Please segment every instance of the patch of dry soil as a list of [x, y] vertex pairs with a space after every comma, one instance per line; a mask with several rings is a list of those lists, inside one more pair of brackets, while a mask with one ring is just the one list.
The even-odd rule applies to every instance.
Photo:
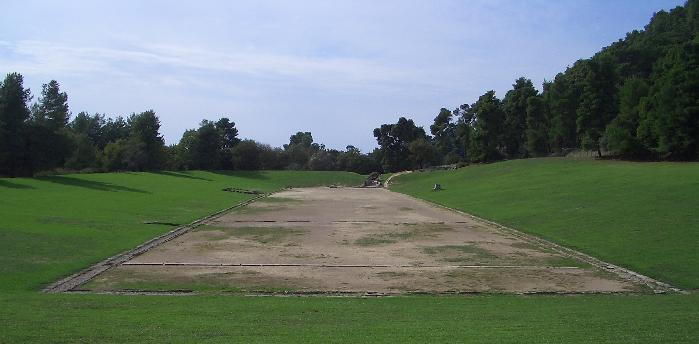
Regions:
[[562, 254], [512, 236], [492, 226], [463, 215], [384, 189], [334, 188], [303, 188], [284, 191], [230, 212], [98, 276], [84, 287], [89, 290], [108, 291], [131, 289], [150, 290], [212, 290], [312, 292], [389, 293], [421, 292], [434, 293], [469, 292], [501, 292], [524, 293], [538, 292], [573, 293], [640, 291], [642, 287]]

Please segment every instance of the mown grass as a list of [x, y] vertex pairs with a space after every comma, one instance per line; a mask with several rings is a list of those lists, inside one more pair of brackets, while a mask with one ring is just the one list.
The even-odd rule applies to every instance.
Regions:
[[252, 197], [255, 195], [221, 191], [226, 187], [273, 191], [289, 186], [325, 185], [336, 183], [360, 185], [364, 177], [356, 174], [339, 172], [303, 172], [281, 171], [255, 172], [196, 172], [118, 173], [53, 176], [33, 179], [0, 179], [0, 290], [36, 290], [60, 278], [110, 256], [129, 249], [157, 235], [172, 229], [169, 225], [143, 223], [155, 221], [177, 224], [184, 224]]
[[[699, 288], [699, 222], [699, 163], [644, 163], [547, 158], [508, 161], [494, 164], [469, 166], [458, 170], [407, 174], [393, 179], [391, 189], [471, 213], [579, 250], [659, 279], [687, 288]], [[432, 192], [432, 185], [439, 182], [445, 190]]]
[[314, 185], [342, 181], [353, 184], [362, 180], [361, 176], [339, 173], [290, 172], [239, 173], [231, 174], [189, 172], [185, 173], [136, 173], [81, 175], [33, 179], [0, 179], [0, 310], [0, 343], [67, 343], [80, 342], [103, 343], [125, 343], [336, 342], [354, 343], [363, 342], [579, 343], [694, 343], [699, 335], [699, 295], [600, 295], [565, 297], [549, 296], [409, 297], [382, 298], [252, 297], [210, 295], [190, 296], [142, 296], [71, 294], [40, 294], [38, 289], [54, 280], [135, 245], [172, 228], [165, 225], [144, 225], [143, 221], [185, 223], [245, 199], [251, 195], [222, 192], [221, 188], [230, 187], [268, 191], [291, 185]]
[[181, 296], [54, 295], [30, 294], [23, 297], [21, 308], [13, 298], [0, 295], [0, 342], [13, 343], [33, 342], [38, 343], [80, 342], [103, 343], [297, 343], [319, 342], [348, 343], [656, 343], [696, 343], [699, 316], [696, 310], [699, 295], [612, 296], [606, 295], [565, 297], [555, 296], [532, 297], [500, 295], [472, 297], [431, 297], [425, 296], [384, 298]]

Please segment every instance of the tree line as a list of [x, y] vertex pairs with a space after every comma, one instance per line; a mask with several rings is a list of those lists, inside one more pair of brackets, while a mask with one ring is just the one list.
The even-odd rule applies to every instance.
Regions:
[[616, 158], [651, 160], [698, 160], [699, 154], [699, 0], [690, 0], [682, 7], [656, 13], [642, 31], [633, 31], [588, 59], [581, 59], [549, 81], [545, 81], [541, 92], [537, 91], [530, 80], [524, 77], [517, 79], [501, 100], [493, 91], [487, 91], [473, 103], [461, 105], [451, 111], [442, 107], [429, 129], [431, 136], [409, 119], [402, 117], [394, 124], [385, 124], [373, 131], [380, 148], [378, 155], [384, 170], [391, 171], [419, 168], [426, 165], [449, 164], [461, 162], [490, 162], [500, 160], [565, 154], [568, 150], [577, 149], [596, 151], [601, 158], [603, 150]]
[[41, 94], [36, 102], [30, 105], [32, 98], [30, 90], [24, 88], [22, 75], [10, 72], [0, 84], [0, 176], [30, 176], [42, 173], [83, 171], [91, 172], [172, 170], [246, 170], [275, 169], [344, 170], [367, 174], [381, 168], [375, 159], [353, 146], [347, 146], [345, 151], [327, 149], [324, 145], [314, 142], [311, 132], [299, 132], [291, 136], [288, 144], [278, 148], [249, 139], [241, 140], [234, 122], [224, 116], [216, 121], [203, 120], [197, 129], [186, 130], [178, 144], [166, 146], [160, 131], [160, 120], [154, 111], [150, 110], [125, 117], [107, 118], [104, 114], [80, 112], [72, 118], [69, 110], [67, 93], [61, 91], [59, 83], [53, 80], [42, 86]]
[[592, 150], [602, 157], [602, 150], [618, 158], [653, 160], [698, 160], [699, 153], [699, 0], [691, 0], [668, 12], [657, 12], [643, 30], [636, 30], [587, 59], [579, 60], [549, 81], [544, 82], [540, 93], [526, 77], [518, 78], [501, 100], [493, 91], [487, 91], [474, 102], [461, 105], [452, 110], [441, 108], [427, 132], [408, 118], [400, 117], [396, 123], [384, 124], [372, 131], [379, 147], [365, 155], [352, 145], [343, 150], [329, 149], [313, 140], [311, 132], [297, 132], [281, 147], [273, 147], [249, 139], [241, 140], [234, 122], [225, 116], [215, 121], [203, 120], [197, 129], [186, 130], [178, 144], [166, 146], [159, 132], [160, 121], [152, 110], [124, 117], [108, 118], [104, 115], [81, 112], [71, 119], [66, 94], [55, 80], [44, 84], [37, 102], [30, 105], [32, 98], [30, 90], [24, 88], [22, 75], [10, 72], [0, 85], [0, 175], [19, 176], [63, 169], [95, 171], [217, 169], [284, 169], [343, 170], [365, 173], [376, 171], [390, 172], [447, 164], [481, 162], [564, 154], [571, 149]]

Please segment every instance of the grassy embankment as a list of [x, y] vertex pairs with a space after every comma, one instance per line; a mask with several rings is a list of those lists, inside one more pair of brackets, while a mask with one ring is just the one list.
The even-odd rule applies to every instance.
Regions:
[[[689, 289], [699, 289], [699, 163], [642, 163], [549, 158], [517, 160], [485, 165], [476, 165], [453, 171], [443, 171], [403, 175], [393, 179], [391, 189], [464, 211], [545, 238], [664, 281]], [[435, 183], [440, 183], [444, 190], [436, 192], [431, 190]]]
[[33, 179], [0, 179], [0, 343], [33, 342], [211, 342], [302, 342], [317, 341], [354, 342], [447, 342], [452, 341], [518, 343], [564, 342], [568, 343], [693, 342], [699, 335], [699, 297], [692, 295], [579, 296], [573, 297], [538, 296], [534, 297], [493, 295], [480, 297], [310, 298], [237, 297], [206, 295], [192, 297], [42, 294], [37, 291], [48, 283], [173, 228], [165, 225], [145, 225], [142, 221], [153, 220], [172, 223], [185, 223], [245, 199], [250, 195], [222, 192], [222, 187], [233, 187], [271, 191], [285, 186], [320, 185], [338, 182], [357, 184], [364, 178], [346, 173], [274, 172], [222, 174], [202, 172], [182, 173], [137, 173], [78, 175]]

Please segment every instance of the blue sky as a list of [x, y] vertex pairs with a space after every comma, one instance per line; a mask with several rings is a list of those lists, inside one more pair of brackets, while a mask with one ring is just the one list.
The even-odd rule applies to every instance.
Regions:
[[371, 130], [383, 123], [395, 122], [399, 116], [408, 116], [427, 129], [441, 107], [451, 108], [476, 100], [479, 95], [492, 88], [501, 98], [518, 76], [527, 76], [538, 86], [580, 58], [586, 58], [635, 29], [642, 29], [654, 12], [679, 6], [685, 1], [657, 0], [433, 1], [82, 1], [3, 1], [0, 17], [0, 73], [20, 72], [35, 95], [48, 80], [57, 79], [68, 94], [71, 111], [123, 115], [153, 109], [161, 119], [161, 130], [167, 143], [177, 143], [185, 129], [197, 127], [200, 120], [227, 116], [237, 123], [241, 136], [278, 146], [296, 131], [312, 131], [315, 141], [336, 149], [352, 144], [367, 152], [376, 145]]

